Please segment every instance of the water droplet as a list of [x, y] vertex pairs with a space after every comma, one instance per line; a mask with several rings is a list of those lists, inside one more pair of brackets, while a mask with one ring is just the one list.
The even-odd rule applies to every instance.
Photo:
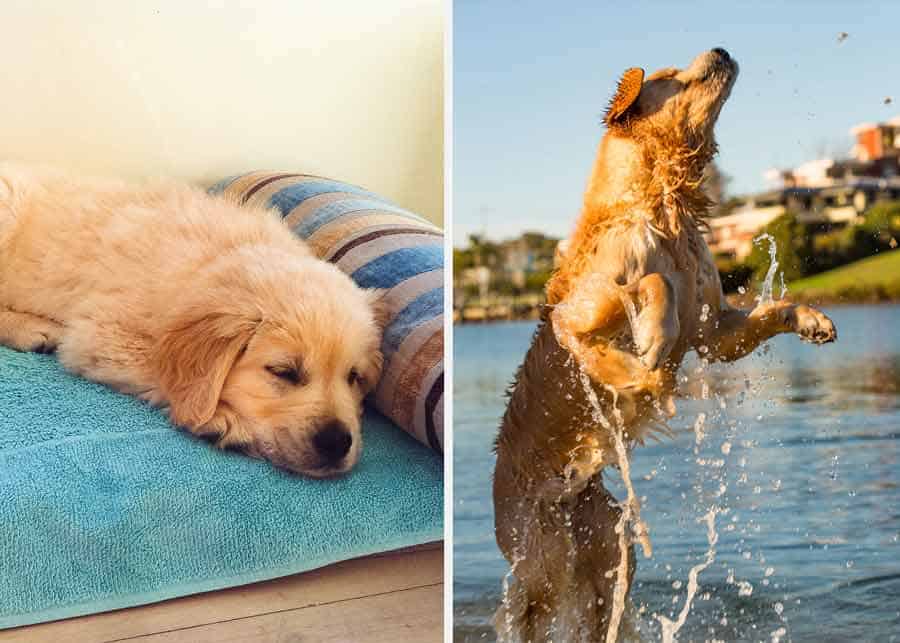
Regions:
[[709, 317], [710, 306], [707, 304], [703, 304], [701, 311], [700, 318], [699, 318], [701, 322], [706, 322]]
[[726, 455], [730, 453], [732, 445], [730, 442], [724, 442], [721, 446], [721, 452]]
[[854, 565], [855, 564], [853, 560], [848, 560], [846, 563], [846, 567], [848, 568], [852, 568]]
[[773, 575], [775, 571], [774, 567], [768, 567], [765, 569], [764, 576], [769, 577]]
[[776, 602], [774, 606], [775, 611], [779, 616], [783, 614], [784, 609], [784, 605], [780, 602]]
[[676, 590], [680, 589], [682, 586], [682, 581], [678, 580], [675, 580], [672, 584], [672, 588]]

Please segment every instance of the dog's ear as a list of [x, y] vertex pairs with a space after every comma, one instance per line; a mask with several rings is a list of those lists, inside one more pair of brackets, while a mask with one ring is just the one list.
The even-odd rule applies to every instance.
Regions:
[[383, 355], [381, 351], [382, 336], [387, 326], [393, 319], [395, 314], [387, 297], [388, 289], [369, 289], [365, 291], [375, 323], [378, 329], [379, 334], [368, 354], [365, 377], [367, 384], [367, 393], [373, 390], [380, 379], [383, 368]]
[[394, 316], [387, 299], [388, 289], [369, 289], [365, 291], [372, 313], [375, 323], [382, 332], [390, 322]]
[[608, 126], [619, 122], [636, 101], [641, 91], [644, 75], [644, 70], [640, 68], [629, 68], [623, 74], [619, 81], [615, 94], [611, 99], [604, 118], [604, 122]]
[[211, 312], [200, 315], [185, 315], [173, 322], [153, 348], [151, 360], [170, 411], [170, 418], [175, 424], [190, 429], [201, 427], [213, 418], [225, 380], [234, 363], [246, 347], [259, 323], [236, 314]]

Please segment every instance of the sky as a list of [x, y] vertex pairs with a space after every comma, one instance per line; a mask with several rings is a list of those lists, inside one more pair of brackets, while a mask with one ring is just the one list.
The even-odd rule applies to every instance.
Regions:
[[741, 73], [717, 124], [720, 169], [731, 178], [727, 194], [747, 194], [767, 189], [764, 172], [773, 167], [788, 168], [811, 159], [848, 157], [853, 141], [848, 129], [859, 123], [884, 121], [900, 114], [900, 3], [896, 2], [650, 2], [515, 2], [504, 0], [454, 1], [453, 32], [453, 245], [463, 246], [473, 232], [497, 240], [514, 237], [527, 230], [563, 237], [573, 228], [598, 141], [603, 134], [602, 115], [622, 71], [631, 66], [642, 66], [648, 74], [661, 67], [684, 67], [700, 52], [720, 45], [739, 62]]

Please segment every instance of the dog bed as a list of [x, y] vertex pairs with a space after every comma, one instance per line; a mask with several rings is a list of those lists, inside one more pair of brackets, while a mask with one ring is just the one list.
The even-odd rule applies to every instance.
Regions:
[[0, 347], [0, 629], [120, 608], [287, 575], [368, 554], [442, 539], [442, 459], [376, 413], [367, 411], [363, 430], [365, 445], [360, 464], [345, 478], [317, 481], [284, 473], [265, 462], [218, 450], [171, 427], [163, 415], [144, 403], [65, 372], [52, 356], [19, 353]]

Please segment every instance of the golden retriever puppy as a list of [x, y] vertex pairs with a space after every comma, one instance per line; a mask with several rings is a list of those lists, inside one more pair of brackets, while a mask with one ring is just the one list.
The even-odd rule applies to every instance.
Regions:
[[701, 233], [710, 203], [701, 187], [703, 170], [716, 151], [712, 129], [737, 77], [738, 66], [725, 50], [703, 52], [685, 69], [665, 68], [647, 77], [637, 67], [625, 71], [605, 117], [607, 131], [600, 144], [575, 232], [558, 252], [556, 270], [547, 287], [548, 308], [514, 384], [496, 444], [497, 458], [494, 485], [497, 543], [512, 567], [513, 582], [494, 622], [503, 641], [615, 641], [619, 633], [625, 600], [636, 565], [631, 544], [639, 541], [650, 556], [648, 533], [638, 518], [639, 507], [628, 482], [629, 499], [617, 505], [603, 486], [602, 467], [612, 463], [627, 468], [626, 450], [674, 412], [675, 373], [689, 349], [710, 360], [736, 360], [776, 334], [790, 331], [818, 344], [836, 339], [833, 323], [819, 311], [783, 301], [764, 301], [750, 312], [731, 309], [723, 294], [718, 273]]
[[358, 461], [362, 442], [360, 423], [363, 396], [376, 384], [381, 371], [380, 332], [374, 308], [376, 293], [362, 290], [334, 266], [314, 257], [272, 211], [242, 207], [183, 184], [163, 183], [133, 186], [118, 181], [79, 180], [61, 173], [0, 164], [0, 344], [22, 351], [56, 352], [67, 369], [167, 409], [172, 422], [223, 447], [234, 448], [298, 473], [321, 478], [346, 472]]

